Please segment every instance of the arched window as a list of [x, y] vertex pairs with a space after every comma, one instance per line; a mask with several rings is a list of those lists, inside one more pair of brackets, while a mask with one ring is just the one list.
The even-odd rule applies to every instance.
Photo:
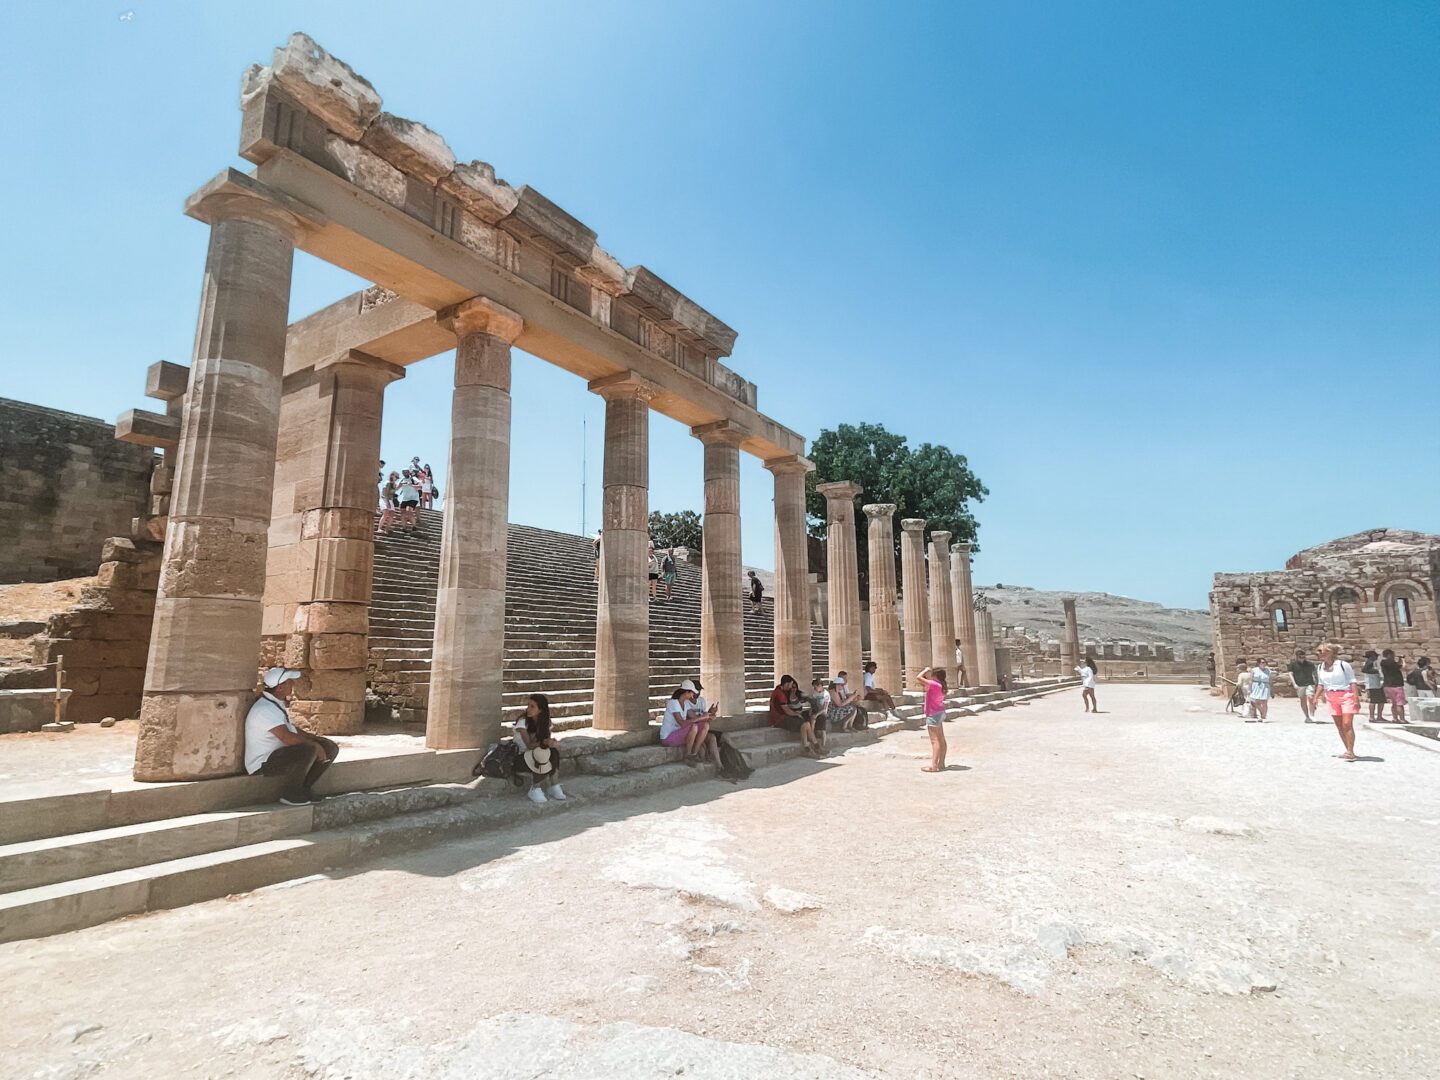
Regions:
[[1406, 596], [1398, 596], [1393, 598], [1395, 611], [1394, 612], [1398, 628], [1406, 629], [1414, 626], [1410, 597]]
[[1428, 596], [1411, 582], [1394, 582], [1382, 591], [1382, 608], [1386, 615], [1392, 637], [1398, 639], [1417, 636], [1419, 626], [1423, 619], [1428, 618]]
[[1330, 618], [1333, 635], [1339, 639], [1352, 639], [1360, 637], [1360, 596], [1355, 589], [1348, 587], [1339, 587], [1332, 592], [1330, 598]]
[[1290, 628], [1288, 615], [1284, 607], [1277, 605], [1272, 610], [1273, 623], [1275, 632], [1279, 634], [1288, 633]]

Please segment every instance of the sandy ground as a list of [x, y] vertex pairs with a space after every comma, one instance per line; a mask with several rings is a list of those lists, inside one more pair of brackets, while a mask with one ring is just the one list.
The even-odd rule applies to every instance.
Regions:
[[1101, 686], [1102, 715], [1083, 716], [1075, 693], [947, 725], [955, 769], [937, 778], [920, 774], [925, 734], [910, 731], [825, 763], [798, 761], [767, 770], [739, 789], [711, 781], [644, 799], [585, 807], [340, 874], [0, 949], [4, 1001], [0, 1074], [19, 1077], [230, 1077], [727, 1078], [1150, 1077], [1433, 1078], [1440, 1062], [1440, 941], [1435, 914], [1440, 885], [1440, 755], [1362, 732], [1359, 764], [1340, 763], [1333, 728], [1303, 725], [1282, 706], [1277, 724], [1243, 724], [1194, 687]]

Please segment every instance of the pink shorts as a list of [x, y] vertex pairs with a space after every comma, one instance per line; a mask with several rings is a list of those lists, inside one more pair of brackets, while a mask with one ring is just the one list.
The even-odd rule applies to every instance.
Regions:
[[1385, 695], [1391, 705], [1398, 708], [1404, 706], [1407, 700], [1404, 686], [1399, 687], [1388, 687], [1384, 688]]
[[1344, 690], [1326, 690], [1325, 695], [1333, 717], [1357, 714], [1359, 710], [1354, 685]]
[[693, 724], [687, 724], [679, 727], [669, 735], [661, 738], [661, 744], [667, 746], [677, 746], [684, 745], [688, 734], [695, 725]]

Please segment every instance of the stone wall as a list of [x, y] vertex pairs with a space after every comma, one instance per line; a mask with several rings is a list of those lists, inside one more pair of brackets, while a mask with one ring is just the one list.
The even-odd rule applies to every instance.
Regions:
[[150, 493], [150, 472], [157, 459], [153, 449], [116, 441], [114, 423], [0, 398], [0, 584], [53, 580], [94, 574], [101, 545], [111, 534], [129, 534], [132, 518], [147, 514]]
[[1320, 545], [1292, 556], [1285, 570], [1250, 573], [1216, 573], [1210, 599], [1217, 665], [1221, 673], [1230, 673], [1239, 658], [1268, 660], [1273, 668], [1282, 669], [1298, 647], [1311, 654], [1318, 643], [1333, 640], [1352, 661], [1361, 657], [1366, 650], [1392, 648], [1411, 663], [1421, 654], [1440, 659], [1440, 619], [1435, 600], [1440, 578], [1440, 537], [1392, 529], [1376, 529]]

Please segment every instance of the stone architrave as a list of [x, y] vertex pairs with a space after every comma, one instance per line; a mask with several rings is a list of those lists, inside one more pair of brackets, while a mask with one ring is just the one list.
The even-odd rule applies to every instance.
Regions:
[[946, 671], [948, 676], [956, 675], [954, 653], [956, 640], [950, 580], [950, 532], [934, 530], [931, 534], [929, 553], [929, 605], [932, 646], [932, 666]]
[[868, 551], [871, 659], [877, 665], [876, 685], [899, 695], [905, 682], [901, 655], [901, 630], [898, 610], [893, 519], [896, 508], [895, 503], [866, 504], [862, 508], [868, 519], [867, 547]]
[[967, 543], [958, 543], [951, 546], [951, 578], [952, 604], [959, 647], [965, 662], [967, 683], [960, 684], [958, 672], [956, 685], [974, 685], [977, 673], [976, 660], [976, 648], [977, 636], [975, 620], [971, 562], [971, 545]]
[[926, 524], [925, 519], [903, 519], [901, 523], [902, 531], [902, 579], [904, 624], [903, 628], [905, 691], [919, 692], [918, 673], [925, 668], [932, 666], [931, 631], [927, 594], [925, 545], [924, 532]]
[[329, 415], [316, 420], [326, 423], [324, 469], [315, 506], [304, 507], [300, 519], [299, 562], [308, 572], [307, 586], [297, 599], [294, 622], [285, 645], [284, 663], [306, 673], [288, 707], [294, 722], [318, 734], [346, 734], [360, 732], [364, 719], [369, 608], [372, 590], [374, 539], [375, 478], [379, 457], [384, 391], [389, 383], [404, 376], [403, 368], [353, 350], [316, 367], [323, 386], [319, 399]]
[[598, 595], [593, 727], [602, 730], [639, 730], [649, 725], [648, 476], [649, 405], [657, 388], [631, 371], [592, 381], [588, 387], [606, 400], [603, 478], [602, 538]]
[[805, 476], [815, 468], [806, 458], [794, 456], [764, 462], [774, 479], [775, 551], [776, 567], [774, 597], [775, 683], [785, 674], [792, 674], [806, 691], [815, 673], [812, 652], [808, 550], [805, 498]]
[[242, 769], [244, 719], [257, 682], [267, 547], [294, 247], [301, 229], [322, 220], [295, 201], [273, 195], [247, 177], [230, 170], [191, 197], [186, 212], [211, 226], [194, 356], [180, 436], [178, 477], [174, 481], [148, 658], [134, 770], [135, 780], [180, 781], [232, 775]]
[[816, 490], [825, 497], [827, 508], [827, 595], [828, 599], [829, 673], [832, 677], [841, 670], [847, 671], [851, 690], [860, 687], [862, 679], [862, 652], [857, 555], [855, 537], [854, 501], [864, 490], [859, 484], [847, 481], [817, 485]]
[[502, 724], [504, 627], [511, 427], [511, 345], [524, 328], [520, 315], [485, 298], [477, 297], [441, 312], [436, 318], [456, 335], [456, 352], [451, 436], [426, 731], [426, 745], [435, 749], [481, 748], [498, 738]]
[[1069, 678], [1078, 664], [1079, 650], [1079, 639], [1076, 612], [1076, 601], [1074, 597], [1062, 597], [1064, 625], [1060, 643], [1060, 676]]
[[704, 446], [704, 535], [701, 608], [700, 675], [708, 702], [718, 703], [722, 715], [737, 716], [745, 713], [744, 616], [739, 499], [739, 448], [747, 433], [730, 421], [721, 421], [691, 429]]
[[976, 613], [977, 633], [977, 676], [979, 685], [989, 687], [998, 685], [997, 676], [996, 648], [994, 635], [993, 616], [987, 609]]

